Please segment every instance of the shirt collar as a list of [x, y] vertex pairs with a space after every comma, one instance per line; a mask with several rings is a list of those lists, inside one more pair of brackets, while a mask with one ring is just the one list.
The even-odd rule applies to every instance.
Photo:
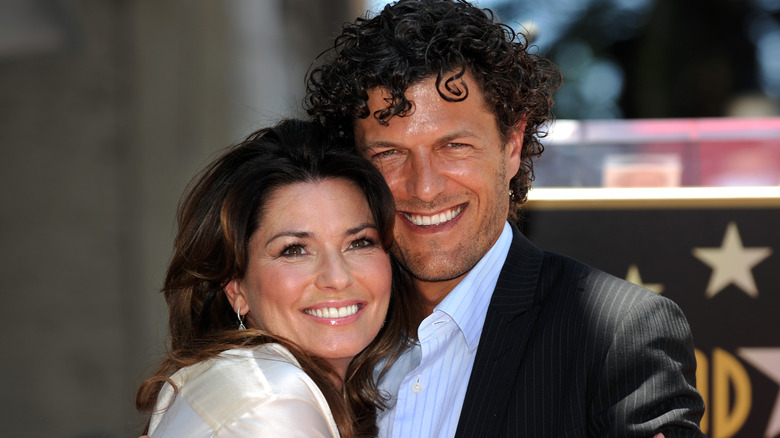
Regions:
[[436, 307], [434, 313], [438, 311], [444, 312], [452, 318], [463, 334], [471, 352], [476, 350], [483, 326], [489, 304], [499, 276], [507, 256], [512, 240], [512, 230], [509, 223], [505, 223], [501, 234], [495, 243], [486, 254]]

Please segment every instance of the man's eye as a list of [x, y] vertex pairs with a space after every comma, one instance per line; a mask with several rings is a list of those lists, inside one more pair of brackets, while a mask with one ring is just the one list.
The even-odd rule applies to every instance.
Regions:
[[394, 155], [397, 151], [394, 149], [388, 149], [390, 150], [385, 150], [377, 153], [373, 156], [379, 158], [380, 158], [389, 156]]
[[285, 247], [282, 251], [280, 255], [285, 256], [298, 256], [306, 254], [306, 252], [303, 246], [299, 245], [292, 245]]

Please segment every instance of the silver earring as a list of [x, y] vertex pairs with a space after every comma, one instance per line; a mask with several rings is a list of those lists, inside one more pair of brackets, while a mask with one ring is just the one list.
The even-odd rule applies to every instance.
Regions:
[[240, 313], [241, 306], [240, 305], [237, 311], [237, 315], [239, 322], [238, 330], [245, 330], [246, 328], [243, 322], [243, 318], [241, 314]]
[[512, 189], [509, 189], [509, 196], [510, 200], [514, 199], [514, 193]]

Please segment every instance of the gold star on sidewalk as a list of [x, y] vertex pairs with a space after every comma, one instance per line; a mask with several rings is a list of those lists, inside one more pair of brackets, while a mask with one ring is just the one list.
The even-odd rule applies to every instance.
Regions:
[[713, 297], [732, 283], [748, 295], [754, 298], [758, 298], [758, 291], [751, 269], [771, 255], [772, 249], [768, 247], [760, 247], [744, 248], [735, 222], [730, 222], [728, 226], [720, 248], [693, 248], [693, 255], [704, 263], [710, 266], [713, 270], [706, 292], [708, 299]]
[[636, 264], [631, 264], [629, 268], [625, 279], [630, 282], [650, 290], [658, 294], [662, 293], [664, 289], [664, 285], [659, 283], [653, 284], [643, 284], [641, 276], [639, 270]]

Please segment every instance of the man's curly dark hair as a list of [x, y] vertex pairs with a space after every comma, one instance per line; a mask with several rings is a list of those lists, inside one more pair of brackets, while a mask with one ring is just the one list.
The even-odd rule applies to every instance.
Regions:
[[435, 77], [437, 89], [442, 98], [449, 101], [461, 101], [468, 97], [468, 87], [459, 79], [467, 72], [471, 73], [496, 117], [503, 141], [507, 141], [516, 125], [526, 120], [521, 169], [510, 183], [514, 208], [510, 208], [510, 219], [514, 219], [521, 204], [525, 202], [533, 177], [533, 161], [544, 150], [539, 138], [544, 135], [543, 125], [551, 115], [552, 95], [559, 85], [561, 77], [557, 68], [543, 57], [529, 52], [529, 42], [510, 27], [497, 22], [491, 10], [478, 8], [465, 1], [439, 0], [402, 0], [385, 7], [375, 18], [357, 18], [355, 22], [345, 24], [324, 64], [312, 70], [309, 75], [305, 103], [307, 112], [342, 135], [353, 136], [354, 120], [369, 117], [368, 91], [377, 87], [385, 88], [392, 96], [387, 107], [372, 114], [383, 124], [393, 116], [404, 116], [413, 110], [413, 105], [405, 96], [406, 89], [425, 79]]

